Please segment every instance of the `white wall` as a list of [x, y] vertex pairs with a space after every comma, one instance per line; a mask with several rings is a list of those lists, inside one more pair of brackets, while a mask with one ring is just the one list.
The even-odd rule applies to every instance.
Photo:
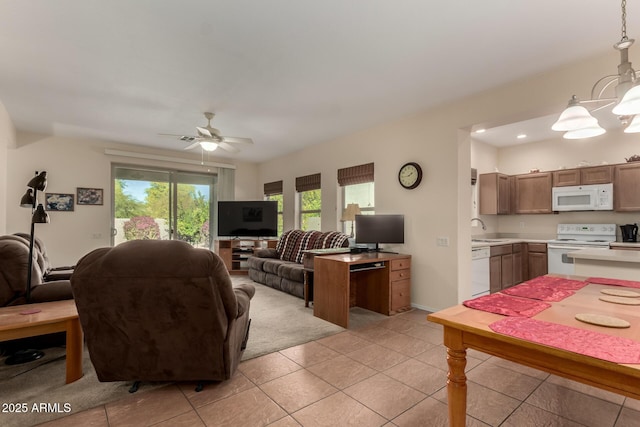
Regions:
[[[49, 212], [50, 224], [36, 224], [36, 233], [46, 244], [53, 265], [72, 265], [83, 255], [95, 248], [110, 245], [111, 204], [111, 163], [168, 167], [185, 171], [207, 172], [208, 167], [160, 161], [108, 156], [104, 153], [105, 148], [184, 158], [199, 159], [180, 153], [150, 149], [89, 139], [73, 139], [22, 132], [17, 133], [17, 147], [8, 149], [7, 162], [7, 174], [12, 178], [6, 192], [6, 208], [0, 210], [7, 215], [6, 233], [29, 232], [30, 216], [26, 209], [19, 207], [18, 202], [26, 190], [26, 184], [37, 171], [46, 170], [48, 179], [46, 192], [76, 194], [76, 187], [104, 188], [104, 206], [76, 205], [74, 212]], [[256, 164], [236, 162], [213, 158], [208, 161], [236, 165], [236, 194], [244, 198], [261, 198], [261, 193], [256, 194], [255, 177], [257, 168]]]
[[6, 217], [7, 213], [4, 207], [7, 203], [8, 172], [6, 165], [8, 161], [8, 149], [15, 146], [15, 130], [7, 111], [2, 103], [0, 101], [0, 165], [3, 167], [0, 167], [0, 235], [5, 234], [7, 223]]
[[[510, 117], [531, 118], [553, 109], [561, 111], [572, 93], [586, 98], [594, 81], [610, 72], [609, 68], [617, 63], [616, 55], [608, 53], [601, 57], [593, 58], [517, 82], [405, 118], [393, 121], [327, 142], [260, 165], [260, 184], [282, 179], [284, 183], [285, 213], [285, 230], [294, 224], [294, 177], [317, 172], [322, 172], [323, 230], [336, 229], [338, 215], [336, 209], [337, 192], [336, 173], [338, 168], [369, 162], [375, 162], [376, 213], [404, 213], [406, 220], [406, 243], [397, 249], [412, 255], [412, 305], [429, 309], [439, 309], [456, 304], [469, 296], [470, 264], [471, 213], [470, 157], [471, 147], [468, 129], [475, 124], [503, 122]], [[418, 161], [425, 171], [423, 183], [415, 190], [403, 190], [397, 182], [398, 168], [406, 161]], [[449, 237], [450, 247], [436, 246], [436, 237]]]

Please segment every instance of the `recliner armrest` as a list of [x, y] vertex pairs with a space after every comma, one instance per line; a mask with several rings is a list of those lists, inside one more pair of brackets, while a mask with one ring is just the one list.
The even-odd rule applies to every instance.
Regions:
[[241, 283], [237, 285], [233, 288], [237, 300], [238, 310], [236, 317], [240, 317], [249, 310], [250, 302], [255, 293], [255, 289], [254, 285]]

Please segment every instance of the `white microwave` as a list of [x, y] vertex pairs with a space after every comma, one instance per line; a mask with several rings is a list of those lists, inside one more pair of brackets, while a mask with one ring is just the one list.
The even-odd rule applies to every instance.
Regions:
[[552, 207], [553, 211], [560, 211], [613, 210], [613, 183], [601, 184], [576, 186], [552, 187]]

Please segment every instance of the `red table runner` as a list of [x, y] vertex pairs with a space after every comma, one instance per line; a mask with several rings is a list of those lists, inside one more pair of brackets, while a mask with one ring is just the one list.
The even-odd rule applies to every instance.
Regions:
[[633, 364], [640, 364], [640, 343], [626, 338], [612, 336], [597, 332], [523, 317], [508, 317], [488, 325], [492, 330], [499, 333], [533, 342], [616, 363]]
[[519, 285], [502, 290], [502, 292], [510, 295], [546, 301], [556, 302], [573, 295], [574, 291], [580, 289], [588, 284], [587, 282], [557, 277], [545, 276], [541, 276], [524, 282]]
[[483, 296], [470, 300], [464, 301], [463, 304], [468, 307], [488, 312], [509, 316], [518, 316], [531, 317], [552, 306], [547, 303], [530, 299], [516, 297], [507, 295], [500, 293], [495, 293]]
[[586, 280], [590, 283], [607, 285], [620, 286], [632, 288], [640, 288], [640, 281], [633, 281], [627, 280], [606, 278], [596, 277], [591, 277]]

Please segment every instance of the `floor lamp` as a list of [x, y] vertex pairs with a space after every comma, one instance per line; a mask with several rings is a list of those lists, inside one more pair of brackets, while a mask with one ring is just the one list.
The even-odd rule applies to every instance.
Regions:
[[[47, 184], [46, 171], [42, 171], [29, 181], [27, 191], [22, 197], [20, 203], [20, 207], [30, 207], [32, 211], [30, 233], [27, 278], [25, 297], [27, 305], [31, 302], [31, 286], [33, 262], [33, 253], [35, 233], [35, 223], [48, 223], [50, 220], [42, 204], [37, 203], [38, 199], [37, 194], [45, 190]], [[33, 349], [18, 350], [6, 359], [5, 364], [10, 365], [24, 363], [38, 359], [44, 356], [44, 352]], [[29, 310], [24, 313], [33, 314], [34, 310]]]

